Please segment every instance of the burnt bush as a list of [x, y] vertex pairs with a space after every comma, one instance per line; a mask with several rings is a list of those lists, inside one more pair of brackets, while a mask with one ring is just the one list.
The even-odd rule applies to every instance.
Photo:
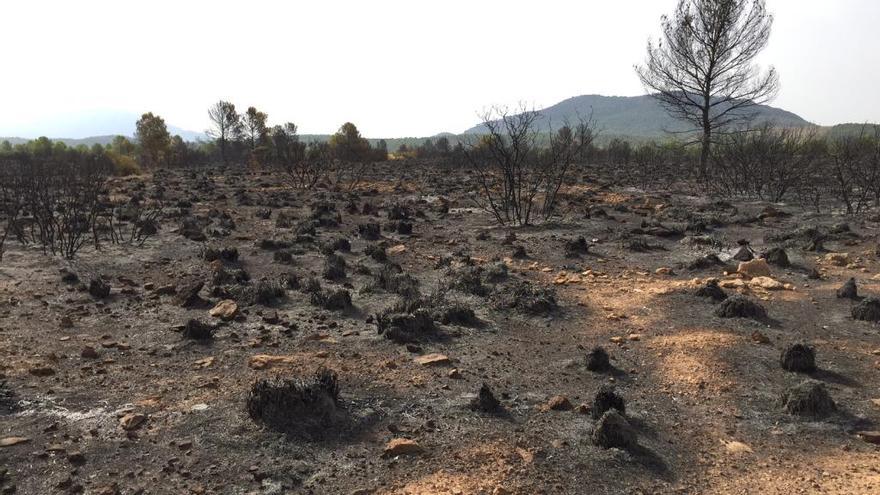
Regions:
[[853, 307], [851, 311], [852, 317], [856, 320], [875, 322], [880, 321], [880, 299], [874, 298], [866, 298]]
[[624, 416], [620, 414], [617, 410], [612, 409], [604, 412], [599, 419], [592, 431], [591, 436], [591, 440], [593, 444], [606, 449], [610, 448], [629, 449], [637, 445], [637, 436], [635, 430], [629, 423]]
[[201, 321], [197, 319], [189, 319], [185, 325], [182, 334], [183, 337], [187, 339], [202, 341], [211, 340], [216, 329], [216, 326]]
[[361, 238], [365, 240], [377, 240], [381, 238], [381, 226], [377, 223], [372, 222], [370, 223], [362, 224], [358, 225], [358, 233]]
[[95, 278], [91, 279], [88, 288], [89, 293], [94, 297], [101, 299], [109, 297], [111, 290], [110, 285], [103, 281], [99, 276]]
[[597, 346], [590, 350], [586, 355], [585, 362], [587, 370], [595, 372], [605, 372], [611, 370], [610, 356], [604, 348]]
[[784, 410], [791, 415], [819, 418], [825, 417], [837, 410], [837, 407], [822, 383], [812, 380], [806, 380], [800, 384], [787, 390], [782, 396], [781, 401]]
[[716, 316], [724, 318], [750, 318], [758, 320], [767, 318], [766, 310], [760, 305], [743, 296], [735, 295], [721, 302], [714, 312]]
[[402, 270], [398, 265], [390, 264], [384, 264], [376, 274], [369, 288], [378, 288], [390, 293], [396, 294], [407, 299], [414, 299], [420, 297], [419, 281], [411, 275], [402, 272]]
[[211, 262], [218, 260], [229, 262], [234, 262], [238, 260], [239, 254], [238, 249], [234, 247], [225, 247], [221, 248], [213, 247], [206, 247], [201, 250], [201, 255], [204, 260]]
[[434, 333], [435, 329], [433, 317], [427, 309], [418, 308], [411, 312], [400, 312], [395, 308], [391, 308], [376, 314], [377, 333], [398, 344], [415, 343], [423, 341]]
[[599, 389], [594, 397], [591, 410], [591, 416], [595, 419], [599, 419], [607, 411], [613, 409], [618, 410], [621, 414], [625, 413], [625, 400], [618, 394], [613, 386], [603, 385]]
[[330, 290], [325, 290], [319, 288], [319, 290], [311, 292], [310, 301], [312, 305], [320, 307], [327, 310], [344, 310], [352, 307], [352, 301], [350, 292], [344, 289]]
[[541, 316], [551, 314], [558, 309], [555, 291], [548, 287], [537, 287], [524, 281], [505, 286], [493, 294], [495, 309], [515, 309], [528, 315]]
[[589, 245], [584, 236], [581, 236], [576, 239], [565, 241], [564, 246], [565, 256], [568, 258], [576, 258], [589, 253]]
[[495, 396], [490, 387], [485, 383], [483, 383], [480, 388], [476, 397], [469, 404], [471, 409], [475, 411], [492, 414], [502, 412], [502, 406], [499, 400]]
[[346, 278], [346, 262], [344, 258], [335, 254], [330, 254], [325, 257], [322, 275], [325, 280], [337, 281]]
[[710, 299], [714, 301], [725, 301], [728, 297], [722, 288], [718, 285], [718, 281], [713, 279], [708, 281], [704, 286], [696, 290], [695, 296]]
[[338, 374], [330, 370], [320, 369], [310, 378], [284, 378], [280, 377], [259, 379], [251, 387], [246, 397], [246, 409], [250, 418], [275, 430], [294, 435], [303, 435], [307, 437], [320, 437], [326, 434], [328, 429], [339, 423], [344, 417], [339, 398]]
[[836, 294], [837, 298], [843, 298], [855, 300], [859, 300], [858, 292], [856, 282], [854, 278], [851, 278], [846, 282], [837, 290]]
[[806, 344], [798, 343], [790, 346], [784, 349], [780, 357], [780, 365], [785, 370], [795, 372], [810, 373], [816, 370], [815, 357], [815, 352], [814, 348]]

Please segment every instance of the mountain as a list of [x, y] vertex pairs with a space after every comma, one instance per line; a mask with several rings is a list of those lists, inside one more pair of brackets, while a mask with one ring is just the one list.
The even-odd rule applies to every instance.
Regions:
[[[603, 96], [599, 95], [584, 95], [568, 99], [539, 111], [541, 118], [538, 124], [547, 127], [548, 121], [554, 129], [560, 127], [565, 121], [576, 122], [579, 115], [585, 117], [592, 116], [602, 134], [646, 138], [663, 137], [667, 131], [677, 132], [689, 130], [688, 126], [670, 116], [655, 99], [647, 95], [631, 97]], [[757, 122], [771, 121], [782, 127], [804, 127], [812, 124], [794, 113], [768, 106], [762, 105], [756, 108], [758, 113]], [[487, 131], [482, 123], [465, 131], [464, 134], [479, 134]]]
[[[0, 127], [0, 135], [15, 136], [19, 138], [30, 139], [42, 136], [47, 136], [54, 140], [77, 143], [84, 140], [90, 143], [99, 142], [103, 143], [104, 136], [112, 137], [116, 135], [133, 136], [135, 132], [135, 124], [141, 115], [133, 112], [110, 110], [94, 110], [83, 112], [58, 114], [48, 118], [31, 122], [17, 123], [15, 128], [8, 128]], [[169, 134], [174, 135], [180, 135], [185, 141], [195, 141], [206, 138], [203, 133], [186, 130], [167, 123]]]

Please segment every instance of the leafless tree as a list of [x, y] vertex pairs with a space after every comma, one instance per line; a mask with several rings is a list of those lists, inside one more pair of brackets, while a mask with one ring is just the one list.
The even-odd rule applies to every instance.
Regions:
[[591, 120], [583, 120], [573, 129], [567, 126], [562, 127], [555, 135], [551, 133], [548, 147], [541, 148], [541, 136], [536, 123], [542, 118], [538, 112], [521, 106], [516, 114], [511, 114], [507, 108], [495, 107], [482, 114], [482, 120], [486, 133], [479, 136], [476, 142], [468, 143], [461, 155], [477, 176], [477, 191], [473, 199], [479, 206], [492, 214], [501, 225], [528, 225], [532, 222], [536, 199], [543, 195], [540, 212], [546, 219], [552, 212], [559, 191], [572, 164], [592, 141], [594, 132]]
[[220, 149], [221, 155], [224, 165], [228, 165], [228, 160], [229, 142], [238, 138], [242, 131], [242, 126], [241, 117], [236, 110], [234, 104], [221, 100], [209, 108], [208, 113], [213, 127], [207, 130], [207, 134], [218, 141]]
[[752, 62], [768, 43], [773, 18], [766, 9], [764, 0], [680, 0], [672, 17], [662, 17], [662, 40], [655, 44], [649, 41], [646, 64], [635, 68], [644, 86], [671, 115], [693, 126], [692, 130], [701, 131], [700, 176], [705, 179], [706, 167], [714, 137], [732, 126], [740, 125], [753, 119], [755, 106], [769, 102], [775, 96], [778, 89], [778, 75], [772, 66], [764, 73]]

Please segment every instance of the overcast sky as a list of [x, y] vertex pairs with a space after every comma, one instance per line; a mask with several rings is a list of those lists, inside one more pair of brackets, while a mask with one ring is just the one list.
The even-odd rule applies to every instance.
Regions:
[[[0, 135], [21, 135], [14, 131], [60, 115], [103, 109], [159, 113], [170, 124], [200, 132], [208, 126], [206, 108], [222, 97], [242, 108], [252, 105], [268, 113], [272, 123], [295, 121], [303, 133], [328, 133], [350, 120], [368, 137], [428, 136], [442, 131], [459, 132], [475, 124], [477, 112], [490, 104], [510, 104], [523, 101], [542, 107], [579, 94], [636, 95], [644, 93], [632, 67], [644, 59], [646, 42], [659, 34], [660, 15], [672, 12], [677, 0], [472, 0], [433, 2], [406, 0], [237, 1], [29, 0], [3, 2], [1, 38], [3, 72], [0, 76]], [[819, 124], [880, 121], [880, 0], [766, 0], [776, 19], [770, 43], [760, 62], [775, 65], [781, 75], [781, 90], [774, 104]]]

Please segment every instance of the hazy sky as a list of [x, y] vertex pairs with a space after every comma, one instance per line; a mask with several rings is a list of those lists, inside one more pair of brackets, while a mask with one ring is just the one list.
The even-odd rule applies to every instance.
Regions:
[[[521, 2], [509, 0], [381, 1], [237, 1], [30, 0], [3, 2], [0, 35], [3, 73], [0, 77], [0, 135], [16, 135], [15, 129], [62, 114], [102, 109], [159, 113], [170, 124], [200, 132], [208, 126], [206, 108], [222, 97], [244, 109], [251, 104], [268, 113], [272, 123], [295, 121], [303, 133], [326, 133], [351, 120], [369, 137], [426, 136], [442, 131], [459, 132], [476, 123], [476, 112], [490, 104], [509, 104], [523, 101], [542, 107], [579, 94], [634, 95], [643, 93], [632, 66], [644, 59], [647, 38], [659, 35], [660, 16], [673, 10], [677, 0], [548, 0]], [[769, 47], [761, 56], [761, 64], [775, 64], [781, 76], [781, 90], [774, 105], [793, 111], [818, 124], [880, 120], [880, 0], [766, 0], [776, 19]]]

